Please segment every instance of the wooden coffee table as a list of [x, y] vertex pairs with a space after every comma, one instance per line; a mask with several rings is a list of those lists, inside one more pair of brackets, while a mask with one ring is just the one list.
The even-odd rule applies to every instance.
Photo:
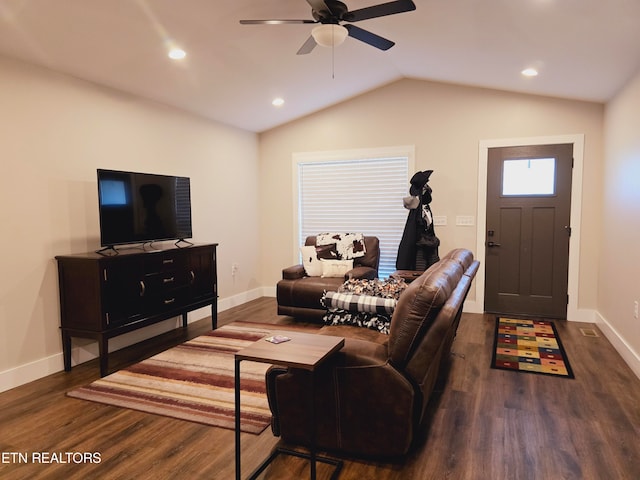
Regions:
[[[275, 344], [265, 340], [266, 337], [235, 353], [235, 446], [236, 480], [241, 480], [240, 406], [240, 363], [244, 360], [273, 364], [307, 370], [313, 373], [319, 365], [344, 346], [344, 338], [338, 337], [277, 330], [273, 334], [289, 337], [291, 340], [281, 343]], [[310, 393], [310, 412], [312, 429], [309, 450], [309, 455], [299, 452], [278, 447], [271, 454], [251, 475], [248, 479], [254, 479], [280, 454], [292, 455], [310, 459], [311, 480], [316, 480], [316, 460], [336, 467], [331, 478], [336, 480], [342, 467], [342, 461], [316, 455], [315, 438], [316, 434], [314, 381], [312, 379]]]

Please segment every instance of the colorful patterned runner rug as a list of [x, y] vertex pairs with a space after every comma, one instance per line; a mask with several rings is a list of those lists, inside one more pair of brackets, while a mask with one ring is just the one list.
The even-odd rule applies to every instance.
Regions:
[[[150, 358], [100, 379], [88, 385], [66, 393], [71, 397], [152, 413], [229, 429], [235, 429], [234, 371], [234, 353], [260, 339], [273, 333], [270, 325], [243, 322], [244, 327], [235, 322], [172, 348]], [[269, 364], [244, 361], [241, 368], [241, 431], [259, 434], [269, 425], [271, 417], [266, 396], [265, 374]]]
[[498, 317], [496, 323], [492, 368], [536, 373], [571, 378], [575, 378], [554, 324], [550, 321], [538, 320], [527, 320]]

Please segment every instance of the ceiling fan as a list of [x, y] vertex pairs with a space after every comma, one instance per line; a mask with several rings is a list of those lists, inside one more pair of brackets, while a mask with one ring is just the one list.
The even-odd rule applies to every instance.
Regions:
[[[368, 44], [381, 50], [389, 50], [395, 43], [385, 38], [351, 24], [349, 23], [416, 10], [416, 6], [412, 0], [398, 0], [355, 10], [349, 11], [345, 3], [337, 0], [305, 0], [312, 8], [313, 20], [280, 19], [266, 20], [239, 20], [242, 25], [269, 24], [320, 24], [312, 30], [311, 35], [297, 52], [298, 55], [308, 54], [318, 45], [332, 47], [341, 44], [347, 36], [351, 37]], [[341, 22], [348, 22], [348, 25], [341, 25]]]

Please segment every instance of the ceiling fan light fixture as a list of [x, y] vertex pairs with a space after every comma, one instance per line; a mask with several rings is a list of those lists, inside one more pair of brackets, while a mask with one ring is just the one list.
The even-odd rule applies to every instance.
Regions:
[[348, 34], [348, 30], [343, 26], [336, 24], [322, 24], [313, 28], [313, 29], [311, 34], [318, 45], [326, 47], [332, 47], [337, 46], [343, 43]]

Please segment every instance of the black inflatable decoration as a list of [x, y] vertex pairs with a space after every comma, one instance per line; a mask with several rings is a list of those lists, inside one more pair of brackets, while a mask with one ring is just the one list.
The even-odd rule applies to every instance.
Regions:
[[431, 265], [439, 260], [438, 249], [440, 242], [435, 234], [433, 222], [433, 216], [429, 205], [432, 200], [432, 189], [427, 183], [434, 170], [427, 170], [415, 173], [410, 182], [410, 196], [403, 198], [404, 205], [409, 211], [408, 217], [398, 251], [396, 266], [396, 270], [414, 270], [421, 271], [425, 270]]

